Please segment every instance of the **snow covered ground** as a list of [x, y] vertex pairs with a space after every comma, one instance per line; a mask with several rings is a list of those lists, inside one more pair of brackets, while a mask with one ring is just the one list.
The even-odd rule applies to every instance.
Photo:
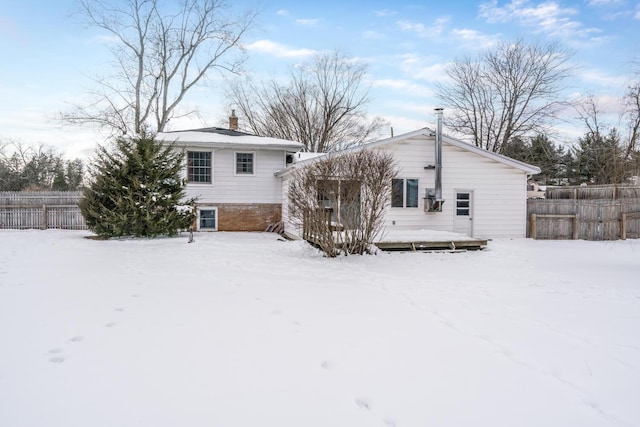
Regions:
[[376, 426], [639, 426], [640, 418], [640, 241], [594, 242], [511, 240], [492, 241], [485, 251], [461, 253], [398, 253], [328, 259], [301, 242], [279, 241], [275, 234], [227, 233], [196, 234], [196, 242], [188, 245], [186, 235], [175, 239], [98, 241], [86, 239], [87, 231], [0, 231], [0, 427], [59, 427]]

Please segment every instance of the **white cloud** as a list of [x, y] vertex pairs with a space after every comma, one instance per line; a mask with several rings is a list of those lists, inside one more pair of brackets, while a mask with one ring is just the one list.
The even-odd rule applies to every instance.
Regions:
[[587, 69], [579, 71], [579, 78], [589, 86], [596, 85], [608, 90], [622, 88], [626, 87], [626, 77], [620, 75], [610, 74], [608, 72], [598, 69]]
[[396, 22], [401, 31], [409, 32], [413, 32], [417, 34], [421, 37], [433, 37], [441, 35], [444, 31], [447, 25], [450, 21], [450, 16], [444, 16], [436, 18], [429, 26], [420, 23], [414, 23], [410, 21], [405, 20]]
[[454, 29], [450, 32], [454, 38], [463, 43], [468, 47], [475, 49], [486, 49], [496, 44], [500, 40], [500, 35], [487, 35], [471, 29]]
[[255, 52], [262, 53], [278, 57], [293, 58], [305, 57], [313, 55], [318, 52], [313, 50], [301, 48], [302, 49], [293, 49], [287, 46], [268, 40], [259, 40], [244, 46], [247, 50]]
[[436, 82], [445, 80], [447, 77], [445, 71], [445, 64], [435, 62], [434, 58], [429, 58], [414, 54], [403, 54], [398, 59], [399, 69], [406, 75], [413, 79], [431, 82]]
[[289, 11], [285, 9], [281, 9], [277, 11], [276, 14], [280, 16], [289, 16]]
[[317, 19], [296, 19], [296, 24], [303, 26], [312, 27], [317, 27], [320, 21]]
[[614, 7], [622, 6], [626, 5], [627, 1], [623, 0], [589, 0], [587, 3], [588, 6], [597, 7], [603, 7], [616, 6]]
[[386, 17], [393, 16], [397, 14], [397, 12], [391, 10], [385, 9], [381, 10], [374, 11], [374, 14], [378, 17]]
[[384, 39], [385, 35], [381, 33], [375, 31], [367, 30], [362, 33], [362, 37], [366, 39], [377, 40]]
[[559, 3], [550, 0], [534, 5], [528, 0], [514, 0], [499, 8], [497, 0], [479, 4], [479, 16], [486, 19], [490, 23], [503, 23], [513, 21], [523, 26], [533, 28], [535, 33], [543, 33], [551, 36], [567, 38], [578, 37], [589, 38], [596, 34], [602, 33], [600, 29], [594, 28], [586, 28], [578, 21], [571, 19], [571, 16], [577, 15], [578, 11], [574, 8], [561, 7]]
[[417, 96], [428, 96], [432, 95], [432, 92], [429, 88], [406, 79], [374, 79], [372, 82], [372, 86], [378, 88], [384, 88], [391, 89], [395, 91], [403, 93], [404, 95]]

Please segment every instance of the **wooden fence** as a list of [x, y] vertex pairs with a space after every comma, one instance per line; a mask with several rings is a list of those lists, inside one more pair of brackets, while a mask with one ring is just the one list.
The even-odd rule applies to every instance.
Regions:
[[88, 229], [78, 206], [79, 201], [82, 197], [82, 191], [72, 192], [0, 192], [0, 229], [46, 229], [50, 228], [83, 230]]
[[631, 238], [640, 238], [640, 198], [619, 198], [615, 200], [591, 199], [565, 199], [543, 200], [532, 199], [527, 201], [527, 236], [536, 239], [572, 239], [595, 240], [613, 240]]
[[612, 185], [582, 186], [550, 187], [546, 189], [545, 199], [550, 200], [571, 199], [574, 200], [608, 200], [631, 199], [640, 199], [640, 186], [634, 185], [610, 184]]

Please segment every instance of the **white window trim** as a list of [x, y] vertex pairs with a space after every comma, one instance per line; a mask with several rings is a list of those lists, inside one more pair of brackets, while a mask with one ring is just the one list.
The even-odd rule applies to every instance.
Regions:
[[[403, 206], [391, 206], [392, 209], [418, 209], [420, 206], [420, 178], [408, 177], [406, 178], [395, 178], [403, 181]], [[413, 207], [407, 207], [407, 180], [416, 180], [418, 183], [418, 195], [417, 206]]]
[[201, 230], [204, 231], [218, 231], [219, 222], [218, 209], [216, 206], [212, 206], [200, 205], [197, 210], [197, 231], [201, 231], [200, 220], [201, 219], [200, 214], [201, 210], [203, 210], [207, 211], [211, 210], [215, 212], [215, 228], [205, 228]]
[[[257, 165], [257, 155], [255, 151], [234, 151], [233, 160], [233, 166], [234, 176], [254, 176], [256, 175]], [[253, 158], [253, 173], [238, 173], [237, 170], [237, 154], [252, 154]]]
[[[187, 148], [186, 153], [187, 160], [186, 158], [185, 176], [187, 180], [187, 185], [192, 186], [210, 186], [214, 185], [215, 178], [214, 177], [214, 160], [215, 154], [212, 150], [192, 149]], [[189, 170], [188, 161], [188, 152], [207, 152], [211, 154], [211, 161], [210, 170], [211, 182], [196, 182], [188, 181]]]

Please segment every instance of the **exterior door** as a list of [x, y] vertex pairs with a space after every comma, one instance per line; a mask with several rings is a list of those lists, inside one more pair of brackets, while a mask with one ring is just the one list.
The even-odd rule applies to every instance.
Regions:
[[468, 235], [468, 236], [473, 237], [473, 190], [456, 190], [455, 193], [454, 222], [454, 232]]

